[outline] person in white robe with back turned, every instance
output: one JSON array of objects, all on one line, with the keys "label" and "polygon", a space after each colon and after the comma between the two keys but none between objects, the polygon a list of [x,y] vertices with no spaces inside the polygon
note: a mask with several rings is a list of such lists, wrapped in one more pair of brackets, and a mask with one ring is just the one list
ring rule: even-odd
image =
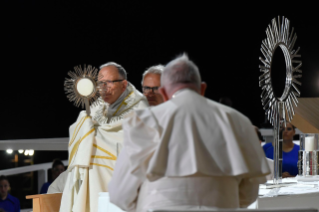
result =
[{"label": "person in white robe with back turned", "polygon": [[101,95],[102,104],[91,107],[91,116],[87,116],[86,111],[81,112],[77,120],[70,128],[69,155],[69,163],[68,170],[63,173],[53,182],[49,188],[48,193],[52,193],[63,192],[60,209],[60,212],[97,212],[98,208],[98,192],[108,192],[108,184],[112,176],[117,157],[122,147],[123,137],[122,122],[125,116],[132,112],[133,110],[148,107],[147,99],[131,84],[127,81],[126,72],[123,67],[115,63],[111,62],[100,66],[98,85]]},{"label": "person in white robe with back turned", "polygon": [[265,176],[270,173],[269,168],[256,134],[249,119],[235,110],[203,97],[206,86],[201,80],[197,66],[186,57],[188,56],[184,55],[172,61],[166,66],[162,75],[160,92],[166,102],[159,105],[142,110],[137,110],[127,119],[123,122],[124,138],[123,148],[119,156],[109,188],[110,201],[122,209],[128,211],[145,212],[150,209],[205,209],[217,207],[222,208],[231,208],[246,207],[257,199],[259,184],[266,181]]}]

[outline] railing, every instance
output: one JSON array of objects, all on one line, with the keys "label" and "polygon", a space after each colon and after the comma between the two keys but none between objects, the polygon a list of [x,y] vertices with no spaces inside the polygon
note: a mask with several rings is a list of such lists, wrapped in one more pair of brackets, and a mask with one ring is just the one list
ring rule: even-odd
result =
[{"label": "railing", "polygon": [[[28,172],[37,171],[38,173],[38,188],[40,189],[44,183],[48,181],[48,171],[52,166],[52,162],[48,163],[45,163],[33,165],[26,166],[15,168],[0,170],[0,176],[3,175],[7,176],[19,174],[28,173]],[[22,209],[19,211],[24,212],[29,212],[33,210],[31,209]],[[68,160],[62,160],[63,164],[66,165],[68,164]]]},{"label": "railing", "polygon": [[69,138],[44,138],[42,139],[30,139],[10,140],[0,140],[0,150],[5,150],[10,149],[17,150],[22,149],[45,150],[62,151],[66,151],[68,150],[68,146]]},{"label": "railing", "polygon": [[[52,166],[52,162],[48,163],[45,163],[33,165],[26,166],[15,168],[0,170],[0,176],[3,175],[8,176],[13,175],[26,173],[34,171],[37,171],[38,173],[38,188],[40,189],[43,184],[48,181],[48,171]],[[68,164],[68,160],[64,160],[62,161],[64,165]]]},{"label": "railing", "polygon": [[[10,140],[0,140],[0,150],[4,150],[11,149],[15,150],[24,149],[43,150],[62,151],[66,151],[68,150],[68,146],[69,138],[45,138],[43,139],[32,139]],[[263,127],[260,131],[262,135],[265,139],[266,143],[274,141],[273,140],[273,129],[263,129]],[[302,133],[300,130],[296,129],[296,134],[298,134]]]}]

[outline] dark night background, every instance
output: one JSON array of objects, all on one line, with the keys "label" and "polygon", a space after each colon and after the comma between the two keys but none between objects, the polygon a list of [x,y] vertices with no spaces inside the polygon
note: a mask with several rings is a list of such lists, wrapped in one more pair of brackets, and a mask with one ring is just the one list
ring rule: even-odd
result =
[{"label": "dark night background", "polygon": [[[258,84],[259,71],[258,66],[262,63],[257,59],[262,55],[260,51],[261,42],[266,36],[265,30],[273,18],[279,15],[287,17],[298,36],[295,49],[300,46],[303,73],[301,91],[301,97],[319,97],[319,41],[319,21],[317,12],[309,11],[316,6],[304,3],[283,3],[281,8],[278,2],[260,1],[252,4],[241,2],[236,4],[226,1],[208,1],[202,4],[196,1],[167,3],[156,1],[145,3],[138,1],[102,1],[35,1],[29,0],[11,1],[1,1],[2,24],[1,31],[1,82],[2,96],[0,109],[2,113],[0,140],[13,139],[68,137],[68,128],[76,119],[80,110],[67,100],[63,84],[68,71],[72,70],[74,66],[81,64],[90,64],[96,67],[109,61],[114,61],[124,66],[128,73],[128,80],[140,90],[141,75],[147,67],[161,63],[165,64],[178,55],[184,52],[198,65],[203,79],[208,85],[206,96],[218,102],[220,97],[227,96],[231,98],[235,108],[250,118],[253,124],[260,127],[264,120],[264,113],[260,99],[261,90]],[[49,154],[36,152],[34,156],[37,161],[50,162],[54,157]],[[280,63],[284,66],[284,59],[282,54]]]},{"label": "dark night background", "polygon": [[257,5],[247,4],[213,6],[209,4],[166,4],[159,2],[145,4],[135,1],[130,1],[126,3],[106,1],[99,3],[91,1],[72,3],[64,1],[3,1],[1,8],[6,17],[3,21],[2,32],[2,63],[6,68],[2,68],[2,127],[0,139],[68,137],[68,126],[75,121],[80,110],[67,101],[63,85],[67,72],[77,65],[90,64],[96,67],[108,61],[114,61],[122,64],[127,71],[129,80],[140,90],[141,73],[149,66],[161,63],[165,64],[182,52],[187,52],[192,60],[198,65],[203,79],[208,85],[206,96],[216,101],[223,96],[228,96],[233,100],[235,108],[250,118],[253,123],[258,126],[264,121],[263,111],[260,99],[261,90],[258,85],[260,51],[261,42],[266,36],[265,30],[272,18],[281,15],[289,18],[298,36],[296,47],[300,46],[303,63],[302,97],[319,96],[318,75],[319,22],[316,14],[308,11],[285,9],[263,9]]}]

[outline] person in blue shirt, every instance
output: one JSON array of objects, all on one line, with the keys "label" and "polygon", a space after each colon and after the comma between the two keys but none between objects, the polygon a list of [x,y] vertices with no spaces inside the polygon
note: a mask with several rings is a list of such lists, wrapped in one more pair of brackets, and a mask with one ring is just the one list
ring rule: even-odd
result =
[{"label": "person in blue shirt", "polygon": [[0,176],[0,211],[2,210],[6,212],[20,212],[20,203],[18,199],[9,194],[10,185],[8,179],[4,176]]},{"label": "person in blue shirt", "polygon": [[[298,173],[298,169],[297,165],[298,159],[298,154],[300,147],[299,145],[293,143],[293,138],[295,134],[295,128],[291,123],[287,122],[286,127],[282,129],[283,147],[282,145],[283,153],[282,176],[283,178],[288,177],[293,177],[297,175]],[[263,148],[267,158],[273,159],[274,148],[272,143],[268,143],[263,146]]]},{"label": "person in blue shirt", "polygon": [[51,171],[52,175],[52,181],[49,181],[43,184],[40,191],[40,194],[46,194],[48,190],[48,189],[51,184],[61,173],[65,171],[65,169],[64,165],[61,160],[57,159],[56,158],[53,162]]}]

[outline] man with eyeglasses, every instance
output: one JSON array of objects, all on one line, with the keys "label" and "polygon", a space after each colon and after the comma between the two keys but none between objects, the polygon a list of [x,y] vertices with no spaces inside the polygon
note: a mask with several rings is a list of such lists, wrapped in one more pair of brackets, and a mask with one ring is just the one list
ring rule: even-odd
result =
[{"label": "man with eyeglasses", "polygon": [[163,99],[161,95],[158,91],[158,89],[161,85],[161,75],[163,71],[164,67],[163,65],[158,65],[148,68],[143,74],[142,86],[143,94],[146,96],[150,106],[154,106],[158,105],[163,102]]},{"label": "man with eyeglasses", "polygon": [[[129,115],[133,110],[149,107],[146,97],[135,88],[132,84],[127,81],[127,74],[124,68],[120,65],[111,61],[101,66],[98,77],[97,88],[101,96],[97,101],[101,102],[96,106],[91,106],[91,116],[87,116],[86,111],[81,112],[76,122],[70,127],[69,158],[69,167],[65,174],[62,173],[51,185],[48,193],[63,192],[60,209],[60,212],[68,212],[72,211],[81,212],[94,212],[98,210],[98,196],[99,192],[108,192],[108,184],[112,177],[117,157],[122,148],[123,138],[123,134],[122,123],[125,117]],[[61,188],[65,181],[65,187]]]}]

